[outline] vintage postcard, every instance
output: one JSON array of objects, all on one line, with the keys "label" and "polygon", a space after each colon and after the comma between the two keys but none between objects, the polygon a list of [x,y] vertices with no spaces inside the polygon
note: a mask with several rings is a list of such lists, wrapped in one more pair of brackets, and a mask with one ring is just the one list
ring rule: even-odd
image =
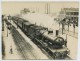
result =
[{"label": "vintage postcard", "polygon": [[19,2],[14,1],[10,2],[9,1],[7,2],[2,2],[2,59],[5,60],[75,60],[77,59],[78,37],[78,30],[79,12],[79,2],[67,2],[69,1],[59,2],[54,1],[46,2],[47,1],[41,2],[36,1],[32,2],[28,2],[24,1]]}]

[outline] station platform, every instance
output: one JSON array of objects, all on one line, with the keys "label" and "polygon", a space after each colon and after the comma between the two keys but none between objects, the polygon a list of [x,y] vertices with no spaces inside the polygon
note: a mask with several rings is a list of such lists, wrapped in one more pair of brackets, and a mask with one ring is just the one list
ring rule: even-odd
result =
[{"label": "station platform", "polygon": [[[4,56],[3,60],[7,60],[5,59],[10,60],[16,60],[14,59],[20,60],[24,60],[24,59],[19,51],[19,50],[16,45],[14,39],[10,30],[7,29],[7,25],[5,23],[4,26],[5,24],[3,35],[4,38],[3,39],[5,47],[5,58]],[[25,55],[26,53],[26,58],[30,59],[51,59],[51,57],[47,55],[45,55],[45,53],[38,48],[31,40],[31,39],[28,38],[21,30],[22,29],[17,28],[16,24],[12,22],[10,23],[15,27],[17,32],[19,32],[20,36],[21,34],[23,39],[24,37],[25,43],[28,43],[27,47],[25,48],[27,49],[23,49],[26,51]],[[10,50],[12,47],[13,53],[11,54]],[[33,47],[29,50],[28,51],[28,47],[32,46],[30,47]],[[8,37],[7,34],[7,32],[8,33]],[[8,32],[6,31],[8,30]],[[32,53],[32,54],[31,55],[31,53]],[[10,59],[10,57],[11,57],[11,58]],[[36,57],[37,58],[35,58],[35,57]]]}]

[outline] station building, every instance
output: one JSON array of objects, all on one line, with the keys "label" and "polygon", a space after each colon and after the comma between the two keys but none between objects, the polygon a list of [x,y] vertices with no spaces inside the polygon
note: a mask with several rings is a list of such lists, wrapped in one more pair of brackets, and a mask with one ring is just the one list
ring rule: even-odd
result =
[{"label": "station building", "polygon": [[71,21],[69,22],[73,24],[74,23],[77,27],[78,25],[78,20],[79,12],[79,8],[62,8],[59,14],[59,19],[61,19],[61,20],[65,18],[69,19]]}]

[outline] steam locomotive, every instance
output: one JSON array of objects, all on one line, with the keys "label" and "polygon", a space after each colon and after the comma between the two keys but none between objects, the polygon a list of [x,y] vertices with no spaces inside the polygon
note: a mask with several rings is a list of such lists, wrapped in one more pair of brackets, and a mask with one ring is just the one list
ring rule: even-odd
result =
[{"label": "steam locomotive", "polygon": [[[57,37],[53,37],[55,38],[53,39],[47,36],[50,33],[52,33],[52,31],[48,30],[48,28],[40,26],[39,26],[35,24],[30,23],[29,21],[15,16],[12,17],[13,22],[17,25],[17,27],[21,28],[22,31],[31,39],[32,39],[32,41],[36,44],[37,44],[38,47],[42,47],[45,51],[47,51],[49,55],[55,59],[65,59],[63,58],[67,57],[68,54],[69,56],[70,51],[66,46],[67,41],[62,37],[56,36]],[[44,33],[48,33],[46,36],[46,34]]]}]

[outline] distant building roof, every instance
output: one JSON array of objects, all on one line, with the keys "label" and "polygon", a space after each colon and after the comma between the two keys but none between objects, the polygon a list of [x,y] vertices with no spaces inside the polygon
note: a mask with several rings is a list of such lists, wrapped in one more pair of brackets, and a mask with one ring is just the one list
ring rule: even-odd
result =
[{"label": "distant building roof", "polygon": [[60,12],[60,14],[64,14],[63,13],[65,14],[67,12],[79,12],[79,8],[62,8]]},{"label": "distant building roof", "polygon": [[79,8],[64,8],[61,10],[68,11],[79,11]]}]

